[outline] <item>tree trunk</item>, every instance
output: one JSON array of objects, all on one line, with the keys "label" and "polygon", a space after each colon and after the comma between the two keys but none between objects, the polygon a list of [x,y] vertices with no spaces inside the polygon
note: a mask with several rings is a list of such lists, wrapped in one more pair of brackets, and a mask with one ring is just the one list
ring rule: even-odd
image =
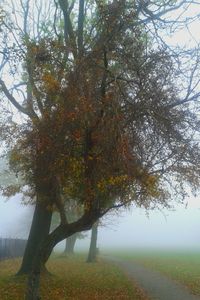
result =
[{"label": "tree trunk", "polygon": [[98,253],[97,245],[97,241],[98,227],[98,223],[97,221],[94,225],[93,223],[92,230],[90,244],[90,245],[87,261],[89,263],[94,262],[96,261],[97,251]]},{"label": "tree trunk", "polygon": [[40,277],[41,273],[42,265],[44,265],[43,261],[44,261],[41,254],[41,244],[36,254],[33,261],[32,268],[31,272],[29,274],[27,284],[27,288],[25,298],[25,300],[39,300],[41,299],[39,295],[40,281]]},{"label": "tree trunk", "polygon": [[50,229],[52,213],[51,211],[46,209],[44,205],[41,200],[37,198],[34,214],[30,231],[22,262],[21,266],[17,274],[15,275],[20,275],[27,274],[31,272],[33,259],[35,256],[38,249],[39,244],[43,241],[48,234]]},{"label": "tree trunk", "polygon": [[76,233],[66,239],[65,250],[64,249],[64,254],[70,254],[68,255],[74,254],[74,249],[77,238],[77,234]]},{"label": "tree trunk", "polygon": [[52,251],[56,244],[74,234],[83,231],[91,229],[92,225],[99,217],[99,212],[93,212],[91,213],[85,213],[80,219],[75,222],[68,224],[61,224],[43,240],[37,249],[36,253],[33,259],[32,268],[29,274],[28,279],[25,300],[39,300],[40,298],[39,296],[40,278],[42,266],[46,263]]}]

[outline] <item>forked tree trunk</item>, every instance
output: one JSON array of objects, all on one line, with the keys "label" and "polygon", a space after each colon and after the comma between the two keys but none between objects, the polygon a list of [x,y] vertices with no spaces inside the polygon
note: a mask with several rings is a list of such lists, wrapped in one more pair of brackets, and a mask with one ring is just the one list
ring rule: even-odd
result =
[{"label": "forked tree trunk", "polygon": [[99,217],[99,211],[95,211],[91,213],[85,213],[80,219],[73,223],[64,225],[62,224],[59,226],[44,239],[41,243],[36,252],[36,254],[33,260],[32,269],[28,277],[27,287],[26,291],[25,300],[39,300],[40,298],[39,296],[40,278],[42,267],[47,261],[52,251],[56,244],[74,234],[83,231],[91,229],[92,225]]},{"label": "forked tree trunk", "polygon": [[54,247],[57,244],[56,239],[56,233],[53,238],[50,238],[50,235],[40,244],[36,252],[36,254],[33,260],[31,271],[28,276],[27,284],[26,289],[25,300],[39,300],[41,299],[40,294],[40,281],[42,269],[45,264],[49,258],[50,254],[51,254]]},{"label": "forked tree trunk", "polygon": [[[42,241],[48,234],[50,229],[52,213],[51,211],[46,209],[44,205],[40,199],[37,199],[34,214],[30,231],[28,239],[23,258],[21,266],[17,274],[15,275],[21,275],[30,273],[32,268],[33,259],[35,256],[39,245]],[[44,265],[42,269],[45,269]]]},{"label": "forked tree trunk", "polygon": [[91,235],[90,245],[87,261],[88,263],[95,262],[96,260],[98,250],[97,247],[97,243],[98,227],[98,223],[97,221],[94,225],[93,223]]},{"label": "forked tree trunk", "polygon": [[77,234],[76,233],[66,239],[64,254],[68,254],[70,255],[74,253],[74,249],[77,238]]}]

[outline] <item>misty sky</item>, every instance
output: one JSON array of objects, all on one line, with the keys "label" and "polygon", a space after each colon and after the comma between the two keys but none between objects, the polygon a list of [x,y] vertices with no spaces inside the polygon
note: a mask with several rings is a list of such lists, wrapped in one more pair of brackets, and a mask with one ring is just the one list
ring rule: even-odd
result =
[{"label": "misty sky", "polygon": [[[188,199],[188,205],[186,210],[184,205],[176,205],[176,210],[172,211],[163,210],[162,212],[158,211],[151,211],[148,218],[143,209],[138,209],[134,208],[127,212],[121,212],[119,216],[108,216],[103,223],[106,225],[101,227],[99,232],[98,245],[101,249],[114,247],[145,248],[191,248],[200,249],[200,195],[196,198]],[[0,236],[7,237],[27,237],[29,231],[31,219],[32,219],[33,207],[29,206],[24,206],[20,204],[20,197],[19,195],[5,202],[6,199],[0,198]],[[88,238],[80,241],[77,243],[78,248],[88,247],[90,234],[88,232]]]},{"label": "misty sky", "polygon": [[[196,198],[188,198],[188,205],[187,209],[182,205],[175,205],[175,210],[171,211],[163,210],[162,212],[156,211],[149,212],[148,218],[144,210],[134,208],[128,212],[122,212],[119,217],[114,216],[110,216],[105,220],[106,226],[100,228],[99,235],[98,244],[100,248],[113,247],[150,247],[154,248],[159,247],[163,248],[174,247],[195,248],[200,249],[200,195]],[[18,238],[27,237],[32,219],[33,207],[20,205],[20,194],[6,202],[4,198],[0,196],[0,237],[20,237]],[[187,45],[191,46],[195,44],[195,38],[197,43],[200,39],[199,23],[196,22],[190,25],[190,32],[186,28],[174,35],[169,37],[165,37],[166,41],[171,44]],[[87,238],[78,242],[79,247],[88,246],[89,242],[89,233]],[[190,15],[194,12],[191,10]]]},{"label": "misty sky", "polygon": [[162,212],[157,210],[149,212],[149,216],[147,217],[146,213],[143,209],[139,209],[134,208],[129,212],[121,214],[121,217],[110,217],[108,221],[105,220],[105,223],[108,223],[108,226],[102,227],[100,230],[98,243],[100,248],[113,247],[146,248],[191,248],[200,249],[200,196],[195,199],[194,198],[188,199],[188,206],[186,210],[184,206],[176,205],[176,210],[172,211],[164,210]]}]

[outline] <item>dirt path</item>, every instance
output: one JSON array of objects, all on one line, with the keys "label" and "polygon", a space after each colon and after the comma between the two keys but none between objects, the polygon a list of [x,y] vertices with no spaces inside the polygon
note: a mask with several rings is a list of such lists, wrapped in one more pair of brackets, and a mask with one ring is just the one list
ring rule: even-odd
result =
[{"label": "dirt path", "polygon": [[191,294],[187,289],[187,288],[182,285],[171,280],[164,275],[158,272],[150,270],[134,262],[130,261],[125,261],[119,258],[111,257],[103,257],[107,260],[111,261],[117,265],[124,270],[126,274],[136,282],[144,291],[150,298],[152,300],[200,300],[200,298]]}]

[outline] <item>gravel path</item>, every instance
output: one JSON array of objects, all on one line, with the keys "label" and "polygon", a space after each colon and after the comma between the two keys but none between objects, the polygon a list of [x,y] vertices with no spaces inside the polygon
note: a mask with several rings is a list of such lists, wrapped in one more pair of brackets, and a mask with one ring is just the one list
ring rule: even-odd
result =
[{"label": "gravel path", "polygon": [[114,262],[118,266],[131,278],[139,285],[150,298],[152,300],[200,300],[200,298],[196,296],[191,294],[187,289],[187,288],[182,285],[171,280],[164,275],[158,272],[150,270],[144,267],[137,263],[130,261],[125,261],[119,258],[111,257],[104,257],[104,259]]}]

